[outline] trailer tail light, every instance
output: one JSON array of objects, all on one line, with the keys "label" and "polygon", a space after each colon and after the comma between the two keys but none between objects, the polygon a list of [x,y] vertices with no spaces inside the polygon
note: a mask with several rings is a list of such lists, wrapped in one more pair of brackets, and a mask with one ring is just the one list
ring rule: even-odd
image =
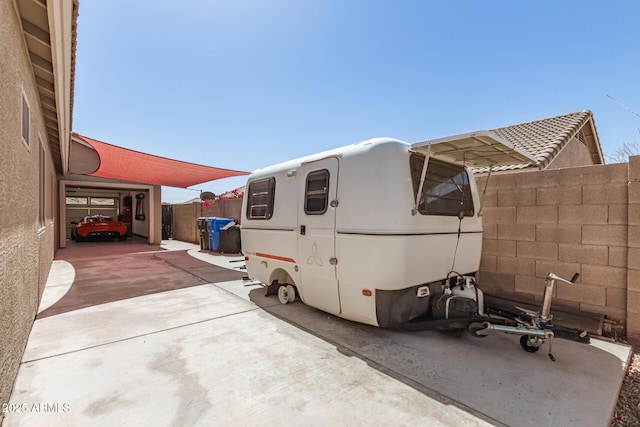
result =
[{"label": "trailer tail light", "polygon": [[248,255],[247,257],[246,255],[244,258],[245,261],[248,261],[249,259]]},{"label": "trailer tail light", "polygon": [[368,297],[372,296],[372,291],[367,289],[363,289],[362,292],[363,295]]}]

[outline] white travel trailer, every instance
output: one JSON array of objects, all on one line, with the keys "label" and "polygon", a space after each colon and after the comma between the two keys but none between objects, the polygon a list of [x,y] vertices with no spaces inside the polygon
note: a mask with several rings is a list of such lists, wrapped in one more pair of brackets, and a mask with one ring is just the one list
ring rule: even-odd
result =
[{"label": "white travel trailer", "polygon": [[[291,301],[297,294],[305,304],[346,319],[372,325],[397,328],[435,315],[441,308],[434,297],[443,293],[447,277],[474,274],[479,268],[482,240],[481,198],[470,168],[536,162],[534,158],[491,132],[482,131],[413,144],[387,138],[377,138],[257,170],[248,179],[243,203],[241,224],[242,244],[248,275],[278,291],[281,302]],[[477,287],[473,296],[463,285],[453,291],[477,301]],[[447,310],[464,312],[464,307],[449,307],[447,302],[445,319],[452,315]]]}]

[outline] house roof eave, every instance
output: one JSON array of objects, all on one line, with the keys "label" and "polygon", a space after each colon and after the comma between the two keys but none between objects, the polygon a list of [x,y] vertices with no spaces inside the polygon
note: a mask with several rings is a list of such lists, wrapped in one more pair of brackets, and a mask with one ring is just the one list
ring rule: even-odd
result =
[{"label": "house roof eave", "polygon": [[64,174],[68,172],[72,122],[77,31],[78,0],[68,0],[44,2],[40,0],[17,0],[16,3],[26,48],[30,59],[47,137],[57,173]]}]

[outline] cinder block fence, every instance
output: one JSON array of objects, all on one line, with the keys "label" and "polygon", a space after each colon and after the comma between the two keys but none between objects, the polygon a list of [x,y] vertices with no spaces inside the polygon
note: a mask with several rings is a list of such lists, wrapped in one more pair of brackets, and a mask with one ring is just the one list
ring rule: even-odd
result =
[{"label": "cinder block fence", "polygon": [[173,215],[173,222],[172,226],[174,239],[192,243],[199,244],[200,240],[200,235],[197,226],[197,218],[202,217],[215,217],[230,218],[239,222],[242,203],[242,199],[220,199],[213,202],[207,207],[198,202],[179,204],[172,205]]},{"label": "cinder block fence", "polygon": [[[544,289],[544,278],[549,271],[568,278],[577,272],[582,276],[575,285],[557,283],[554,303],[584,311],[599,313],[624,324],[629,341],[640,341],[640,156],[635,156],[628,163],[539,171],[526,171],[515,173],[495,173],[490,177],[483,206],[484,237],[480,273],[480,281],[485,292],[540,303]],[[487,176],[477,178],[480,190],[484,189]]]}]

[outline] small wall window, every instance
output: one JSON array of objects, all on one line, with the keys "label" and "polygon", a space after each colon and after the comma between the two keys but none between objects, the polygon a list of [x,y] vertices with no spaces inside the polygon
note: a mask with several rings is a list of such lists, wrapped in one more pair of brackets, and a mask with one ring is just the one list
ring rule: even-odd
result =
[{"label": "small wall window", "polygon": [[272,217],[274,209],[275,183],[275,177],[258,180],[249,183],[248,190],[247,208],[246,215],[248,219],[269,219]]},{"label": "small wall window", "polygon": [[39,215],[38,220],[41,227],[45,226],[46,200],[45,196],[46,192],[46,166],[45,152],[42,140],[40,140],[39,143]]},{"label": "small wall window", "polygon": [[109,198],[91,197],[90,204],[93,206],[115,206],[115,199],[113,198]]},{"label": "small wall window", "polygon": [[324,169],[324,170],[315,171],[308,174],[306,182],[305,195],[305,213],[311,215],[319,215],[323,214],[327,211],[328,201],[329,180],[330,175],[328,170]]},{"label": "small wall window", "polygon": [[[429,215],[457,216],[462,212],[466,216],[474,216],[474,209],[468,174],[463,167],[446,163],[433,159],[429,159],[422,192],[419,203],[418,210],[421,214]],[[418,191],[420,178],[424,160],[424,155],[413,154],[410,159],[411,171],[414,193]]]},{"label": "small wall window", "polygon": [[51,196],[50,201],[48,204],[49,208],[49,219],[54,219],[55,217],[55,204],[54,199],[55,201],[57,196],[56,189],[56,183],[55,174],[51,173],[50,172],[49,180],[50,192]]},{"label": "small wall window", "polygon": [[88,198],[86,197],[66,197],[66,205],[71,206],[88,206]]},{"label": "small wall window", "polygon": [[22,101],[21,106],[22,110],[21,119],[21,135],[23,143],[29,148],[30,142],[30,111],[28,103],[26,97],[23,92],[22,97]]}]

